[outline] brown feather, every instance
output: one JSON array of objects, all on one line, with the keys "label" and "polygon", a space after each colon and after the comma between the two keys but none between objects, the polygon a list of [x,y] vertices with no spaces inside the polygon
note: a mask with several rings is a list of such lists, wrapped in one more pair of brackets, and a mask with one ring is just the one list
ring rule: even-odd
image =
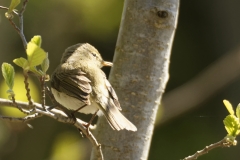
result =
[{"label": "brown feather", "polygon": [[92,92],[92,88],[90,84],[88,83],[92,82],[86,77],[85,78],[85,73],[79,70],[80,69],[74,69],[76,70],[71,70],[67,72],[61,72],[59,71],[52,75],[52,78],[51,83],[52,87],[60,92],[63,92],[70,96],[78,99],[83,102],[87,104],[89,104],[91,103],[89,97],[90,99],[90,93]]},{"label": "brown feather", "polygon": [[121,111],[122,109],[118,100],[118,98],[115,92],[110,83],[106,78],[105,80],[105,84],[107,88],[114,103],[117,108]]}]

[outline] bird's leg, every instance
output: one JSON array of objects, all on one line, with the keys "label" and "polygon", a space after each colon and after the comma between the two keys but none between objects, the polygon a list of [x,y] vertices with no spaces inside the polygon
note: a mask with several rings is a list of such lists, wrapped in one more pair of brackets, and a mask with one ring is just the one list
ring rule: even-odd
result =
[{"label": "bird's leg", "polygon": [[89,124],[84,125],[86,128],[88,136],[89,134],[89,127],[96,116],[99,110],[98,108],[95,113],[93,115],[88,123]]},{"label": "bird's leg", "polygon": [[[98,108],[95,113],[93,115],[90,120],[87,124],[83,124],[86,128],[87,133],[89,136],[89,128],[92,122],[96,116],[98,111],[100,110]],[[75,117],[74,114],[83,108],[87,106],[87,104],[84,104],[84,105],[80,107],[76,110],[71,113],[72,116]]]},{"label": "bird's leg", "polygon": [[83,108],[87,106],[87,104],[84,104],[84,105],[80,107],[76,110],[75,110],[71,113],[74,114]]},{"label": "bird's leg", "polygon": [[85,104],[76,110],[71,112],[70,115],[73,119],[74,117],[74,119],[76,123],[76,118],[74,114],[83,108],[87,106],[87,104]]}]

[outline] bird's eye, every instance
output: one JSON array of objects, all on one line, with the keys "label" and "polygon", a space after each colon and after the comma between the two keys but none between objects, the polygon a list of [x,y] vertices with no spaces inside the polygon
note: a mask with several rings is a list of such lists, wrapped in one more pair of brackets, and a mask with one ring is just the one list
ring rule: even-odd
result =
[{"label": "bird's eye", "polygon": [[91,54],[95,57],[96,57],[98,56],[94,53]]}]

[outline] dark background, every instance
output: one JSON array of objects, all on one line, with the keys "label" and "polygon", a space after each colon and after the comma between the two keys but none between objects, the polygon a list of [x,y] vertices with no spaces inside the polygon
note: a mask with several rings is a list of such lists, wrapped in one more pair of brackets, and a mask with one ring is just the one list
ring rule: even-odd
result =
[{"label": "dark background", "polygon": [[[105,60],[112,60],[118,32],[123,4],[123,0],[79,1],[75,0],[63,1],[50,0],[48,1],[29,1],[26,12],[24,14],[24,32],[28,41],[35,35],[41,35],[43,40],[42,48],[48,52],[51,65],[48,73],[51,74],[53,70],[59,62],[64,49],[71,45],[82,42],[87,42],[95,46],[100,52]],[[172,51],[170,67],[170,79],[167,86],[166,95],[176,88],[186,83],[212,63],[239,45],[240,33],[240,22],[239,18],[240,12],[240,1],[236,0],[228,1],[220,1],[216,0],[206,1],[190,1],[182,0],[180,6],[180,11],[177,30]],[[163,124],[156,126],[150,151],[149,160],[168,160],[181,159],[201,149],[205,146],[220,140],[227,134],[224,128],[222,121],[228,113],[222,103],[222,99],[228,99],[235,106],[239,103],[240,83],[240,79],[237,79],[209,99],[196,106],[192,106],[192,110]],[[30,122],[34,129],[28,128],[25,124],[0,121],[0,160],[28,160],[32,159],[39,160],[62,160],[71,158],[71,160],[86,159],[89,157],[91,150],[91,145],[86,138],[81,138],[77,130],[72,126],[60,123],[47,117],[42,117]],[[26,57],[21,40],[16,32],[5,17],[5,10],[0,10],[0,64],[7,62],[13,64],[12,59],[20,57]],[[227,148],[219,148],[198,159],[211,160],[215,159],[222,160],[238,160],[240,156],[239,150],[239,146]],[[15,80],[15,91],[18,97],[25,94],[19,86],[23,86],[20,80]],[[6,88],[1,75],[0,77],[0,93],[1,97],[6,97]],[[33,85],[32,94],[36,97],[35,101],[39,101],[37,90],[38,83],[33,77]],[[0,110],[2,114],[13,114],[18,117],[20,115],[15,111],[4,109]],[[0,0],[0,6],[9,6],[10,0]],[[106,73],[109,73],[110,68],[105,68]],[[14,65],[16,69],[20,73],[20,69]],[[17,24],[17,16],[15,18]]]}]

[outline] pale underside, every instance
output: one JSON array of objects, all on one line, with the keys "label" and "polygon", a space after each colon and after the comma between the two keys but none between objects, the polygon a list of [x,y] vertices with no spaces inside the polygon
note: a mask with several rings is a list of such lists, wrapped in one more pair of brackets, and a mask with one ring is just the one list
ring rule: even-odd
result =
[{"label": "pale underside", "polygon": [[[85,103],[75,98],[71,97],[66,94],[62,92],[59,92],[53,88],[51,88],[52,92],[53,93],[55,98],[57,102],[61,104],[63,106],[70,110],[72,110],[74,111],[78,109],[84,105],[85,105]],[[91,104],[83,108],[78,111],[79,112],[86,114],[93,114],[97,111],[98,107],[97,106],[98,104],[90,98],[90,100]]]}]

